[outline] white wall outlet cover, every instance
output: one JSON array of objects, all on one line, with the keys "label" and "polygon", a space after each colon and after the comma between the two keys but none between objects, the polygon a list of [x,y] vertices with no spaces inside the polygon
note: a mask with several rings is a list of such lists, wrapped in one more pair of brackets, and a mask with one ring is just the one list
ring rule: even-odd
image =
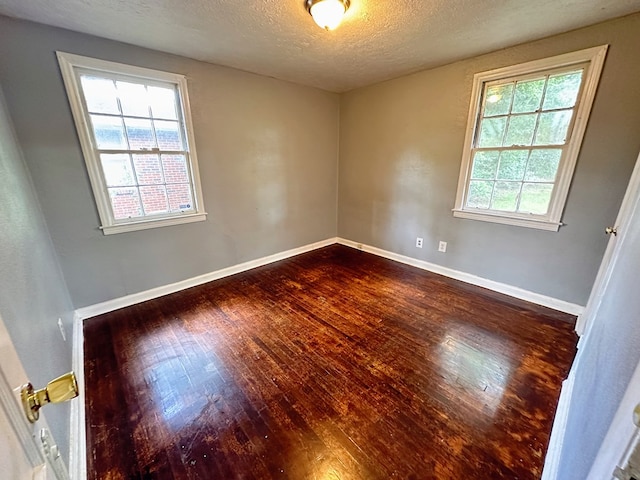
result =
[{"label": "white wall outlet cover", "polygon": [[419,248],[423,248],[423,238],[419,237],[417,237],[416,240],[416,247]]},{"label": "white wall outlet cover", "polygon": [[441,241],[440,240],[438,250],[441,252],[446,252],[447,246],[447,242]]}]

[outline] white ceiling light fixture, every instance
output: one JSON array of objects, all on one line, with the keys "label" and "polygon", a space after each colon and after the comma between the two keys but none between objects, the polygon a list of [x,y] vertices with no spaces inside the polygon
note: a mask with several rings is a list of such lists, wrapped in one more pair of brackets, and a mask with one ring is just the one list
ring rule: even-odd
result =
[{"label": "white ceiling light fixture", "polygon": [[305,0],[305,6],[316,23],[323,29],[330,30],[337,28],[350,5],[350,0]]}]

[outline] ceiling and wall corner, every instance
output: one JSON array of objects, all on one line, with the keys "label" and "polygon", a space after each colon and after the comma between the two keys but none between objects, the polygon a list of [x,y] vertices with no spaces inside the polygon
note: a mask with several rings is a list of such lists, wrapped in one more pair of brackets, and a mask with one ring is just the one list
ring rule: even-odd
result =
[{"label": "ceiling and wall corner", "polygon": [[[359,242],[585,306],[608,240],[602,229],[614,220],[640,147],[640,93],[636,80],[640,75],[637,46],[640,42],[640,15],[636,14],[373,85],[343,94],[341,100],[338,236]],[[611,44],[582,146],[563,218],[565,225],[553,233],[454,218],[451,212],[454,205],[474,73],[604,44]],[[448,252],[443,255],[436,250],[439,240],[448,241]],[[415,237],[423,237],[426,248],[415,249]]]},{"label": "ceiling and wall corner", "polygon": [[[78,33],[0,16],[0,31],[11,41],[0,43],[0,77],[16,132],[37,190],[75,307],[82,307],[158,287],[336,236],[336,176],[338,151],[339,95],[329,92]],[[207,221],[107,236],[98,229],[99,219],[56,58],[56,50],[186,75],[203,192],[208,215]]]},{"label": "ceiling and wall corner", "polygon": [[151,0],[0,0],[0,14],[46,24],[230,67],[335,92],[343,92],[385,80],[575,29],[639,11],[640,0],[538,0],[534,2],[505,2],[501,0],[386,0],[353,0],[342,23],[335,31],[327,32],[317,26],[305,9],[303,0],[197,0],[186,2],[155,2]]}]

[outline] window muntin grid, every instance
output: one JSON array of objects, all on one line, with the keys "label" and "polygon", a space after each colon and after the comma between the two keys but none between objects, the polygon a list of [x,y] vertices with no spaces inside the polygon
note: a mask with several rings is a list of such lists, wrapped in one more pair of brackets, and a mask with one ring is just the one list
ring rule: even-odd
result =
[{"label": "window muntin grid", "polygon": [[567,68],[486,83],[483,88],[481,105],[473,142],[471,172],[465,202],[465,208],[529,215],[547,216],[551,204],[557,175],[571,135],[575,114],[583,83],[586,65],[575,65]]},{"label": "window muntin grid", "polygon": [[142,80],[99,72],[78,70],[78,75],[87,121],[99,162],[115,223],[152,216],[157,217],[194,213],[196,209],[191,166],[179,92],[175,83]]}]

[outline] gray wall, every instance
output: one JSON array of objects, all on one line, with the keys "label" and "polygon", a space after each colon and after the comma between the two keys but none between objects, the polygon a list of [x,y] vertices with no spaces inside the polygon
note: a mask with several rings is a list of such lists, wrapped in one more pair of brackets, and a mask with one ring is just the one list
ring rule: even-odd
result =
[{"label": "gray wall", "polygon": [[[350,92],[341,97],[338,232],[339,236],[585,306],[606,244],[603,228],[613,222],[640,146],[640,101],[638,49],[640,42],[640,14],[631,16],[426,71]],[[566,224],[558,233],[454,218],[451,211],[454,205],[472,84],[474,73],[594,46],[611,44],[563,218]],[[439,239],[449,242],[447,254],[437,253]],[[425,246],[422,250],[415,248],[415,238],[424,237]]]},{"label": "gray wall", "polygon": [[[23,160],[6,111],[4,96],[0,89],[0,315],[7,329],[30,380],[39,389],[47,382],[71,369],[72,306],[29,174]],[[45,414],[53,435],[60,446],[65,463],[68,457],[69,445],[69,403],[46,408]],[[63,341],[57,325],[57,318],[63,318],[67,335],[67,343]]]},{"label": "gray wall", "polygon": [[[337,95],[231,69],[46,26],[0,17],[0,77],[17,134],[24,152],[75,308],[86,306],[196,276],[238,263],[336,236],[339,99]],[[98,217],[55,55],[56,50],[187,75],[205,205],[209,217],[204,222],[105,236],[98,229]]]},{"label": "gray wall", "polygon": [[[557,479],[570,480],[581,480],[585,479],[603,441],[640,358],[640,296],[638,292],[638,277],[640,270],[640,196],[635,201],[635,207],[626,229],[626,236],[619,240],[619,253],[597,315],[575,362],[575,379],[558,475]],[[632,418],[630,410],[627,417],[630,423]]]}]

